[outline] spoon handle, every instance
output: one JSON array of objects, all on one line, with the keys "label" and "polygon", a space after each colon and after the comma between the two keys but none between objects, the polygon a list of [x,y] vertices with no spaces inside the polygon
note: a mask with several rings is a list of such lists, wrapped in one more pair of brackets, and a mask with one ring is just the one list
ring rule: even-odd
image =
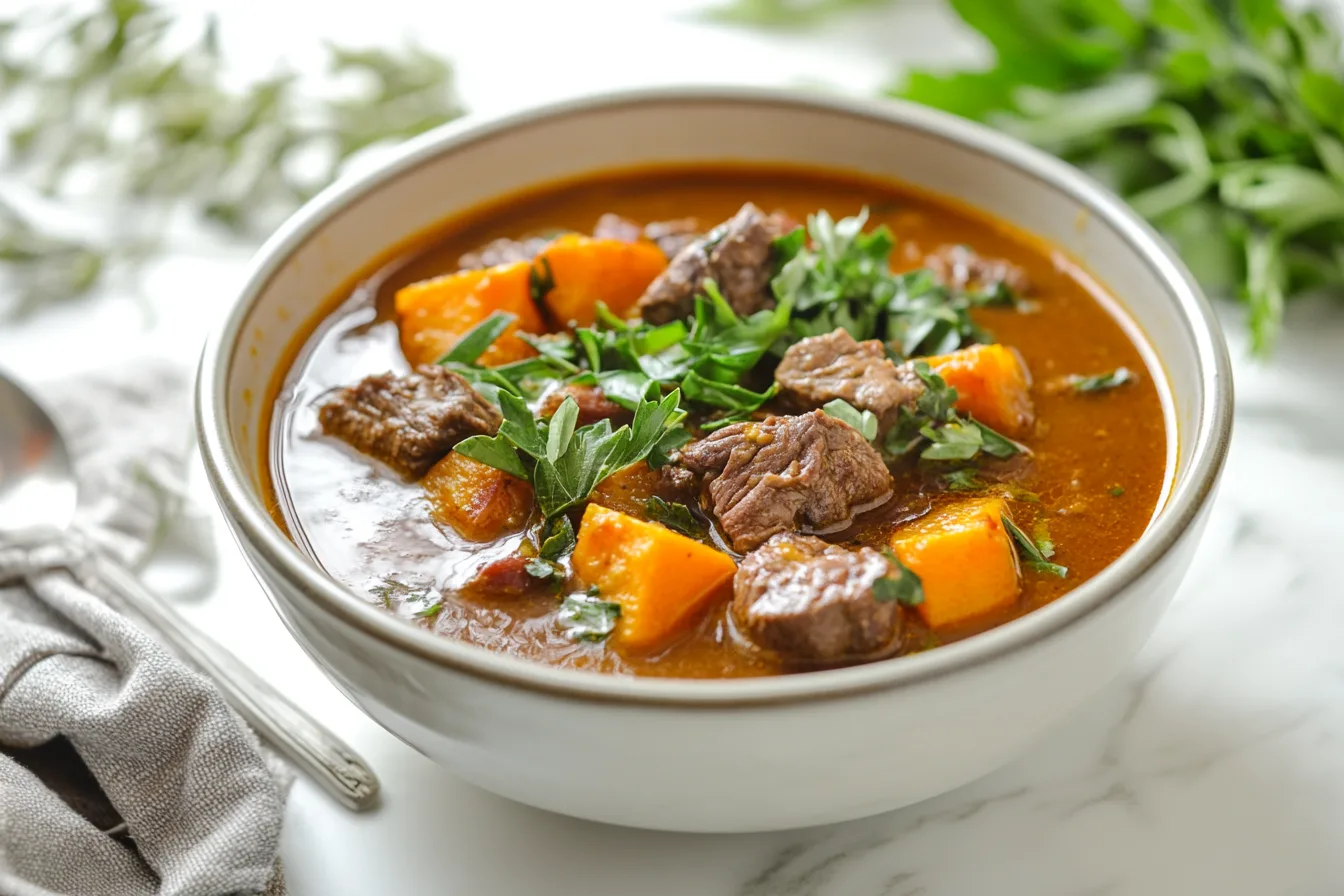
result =
[{"label": "spoon handle", "polygon": [[342,741],[212,639],[185,620],[174,608],[148,590],[135,575],[114,559],[95,551],[91,559],[95,576],[117,598],[146,620],[163,639],[214,681],[241,716],[262,736],[345,805],[356,812],[368,809],[377,804],[379,782],[364,760]]}]

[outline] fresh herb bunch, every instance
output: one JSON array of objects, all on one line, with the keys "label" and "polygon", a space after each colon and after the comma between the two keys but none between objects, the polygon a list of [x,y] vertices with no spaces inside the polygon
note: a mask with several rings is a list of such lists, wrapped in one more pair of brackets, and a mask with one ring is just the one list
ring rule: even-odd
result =
[{"label": "fresh herb bunch", "polygon": [[931,270],[921,269],[893,274],[889,260],[896,241],[886,225],[863,231],[869,215],[866,207],[858,215],[836,221],[824,210],[809,216],[806,231],[801,227],[774,242],[780,266],[771,288],[776,296],[793,309],[788,338],[776,346],[779,354],[792,342],[843,327],[857,340],[876,338],[884,340],[897,358],[946,353],[969,343],[991,341],[990,335],[972,321],[971,309],[991,305],[1012,305],[1017,299],[1005,283],[994,283],[979,291],[955,290],[939,282]]},{"label": "fresh herb bunch", "polygon": [[998,60],[989,70],[948,73],[913,72],[891,90],[893,94],[989,123],[1032,142],[1102,178],[1163,231],[1205,286],[1213,292],[1238,293],[1248,305],[1253,350],[1262,357],[1272,351],[1288,298],[1322,288],[1344,296],[1344,66],[1340,36],[1319,11],[1286,9],[1276,0],[1152,0],[1138,6],[1117,0],[949,0],[958,14],[993,46]]},{"label": "fresh herb bunch", "polygon": [[608,419],[576,429],[579,407],[573,398],[567,398],[549,419],[537,420],[522,399],[507,390],[498,394],[504,419],[497,436],[473,436],[457,444],[455,451],[532,483],[539,511],[548,521],[586,501],[598,484],[612,474],[653,456],[654,463],[665,462],[667,451],[684,443],[682,423],[687,413],[679,407],[680,392],[674,391],[660,401],[641,402],[636,409],[633,423],[613,430]]},{"label": "fresh herb bunch", "polygon": [[448,63],[416,47],[397,53],[328,47],[328,67],[332,75],[364,82],[359,93],[332,98],[309,96],[294,73],[283,72],[237,89],[227,81],[214,20],[205,21],[197,38],[183,46],[177,41],[174,18],[155,0],[103,0],[89,13],[44,9],[0,19],[0,109],[8,124],[7,168],[55,200],[68,196],[76,179],[91,173],[118,204],[119,234],[100,242],[46,232],[11,202],[0,202],[0,258],[19,297],[7,310],[21,313],[85,293],[99,284],[110,267],[141,259],[161,243],[159,230],[170,216],[183,214],[251,239],[265,233],[281,217],[331,181],[347,157],[374,142],[408,137],[462,114]]}]

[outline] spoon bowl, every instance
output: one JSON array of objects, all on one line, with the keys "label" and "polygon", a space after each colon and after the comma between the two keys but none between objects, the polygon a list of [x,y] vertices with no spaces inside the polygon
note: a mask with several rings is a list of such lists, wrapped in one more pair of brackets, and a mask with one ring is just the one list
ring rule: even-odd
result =
[{"label": "spoon bowl", "polygon": [[26,546],[64,540],[79,550],[79,569],[69,570],[94,590],[129,610],[182,656],[212,678],[245,721],[347,807],[359,811],[376,806],[380,784],[363,759],[332,733],[231,654],[182,618],[172,606],[148,590],[131,571],[113,558],[88,548],[75,521],[78,498],[78,485],[71,457],[53,417],[20,385],[0,373],[0,548],[8,543]]},{"label": "spoon bowl", "polygon": [[0,372],[0,534],[16,537],[44,530],[64,530],[72,523],[76,509],[78,488],[69,454],[52,415],[12,380]]}]

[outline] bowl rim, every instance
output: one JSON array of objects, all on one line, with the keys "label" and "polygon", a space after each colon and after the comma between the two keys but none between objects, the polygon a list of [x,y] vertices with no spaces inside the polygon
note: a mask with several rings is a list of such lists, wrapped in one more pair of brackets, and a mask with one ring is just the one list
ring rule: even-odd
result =
[{"label": "bowl rim", "polygon": [[[965,671],[1054,636],[1120,597],[1173,548],[1210,500],[1226,458],[1232,428],[1233,386],[1229,353],[1214,310],[1187,268],[1154,230],[1119,198],[1092,178],[1055,157],[980,124],[909,102],[841,97],[784,88],[727,86],[631,88],[561,100],[496,115],[469,115],[407,141],[381,163],[339,179],[298,210],[258,250],[234,302],[207,339],[198,365],[195,424],[207,477],[222,512],[230,517],[237,538],[322,612],[387,645],[431,663],[501,684],[577,701],[703,708],[730,708],[823,700],[900,687]],[[258,296],[295,251],[349,202],[454,149],[536,123],[585,112],[688,102],[779,106],[830,112],[915,130],[1003,162],[1069,196],[1110,225],[1167,287],[1194,348],[1203,409],[1192,433],[1192,457],[1150,526],[1131,548],[1087,582],[1048,605],[988,631],[934,650],[841,669],[747,679],[692,679],[621,676],[559,668],[431,634],[375,607],[313,564],[270,517],[249,482],[227,432],[228,359]]]}]

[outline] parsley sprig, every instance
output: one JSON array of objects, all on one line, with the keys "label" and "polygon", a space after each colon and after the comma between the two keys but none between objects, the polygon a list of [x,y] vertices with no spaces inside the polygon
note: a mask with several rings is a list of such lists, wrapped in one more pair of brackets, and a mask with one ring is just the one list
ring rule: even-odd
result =
[{"label": "parsley sprig", "polygon": [[809,216],[806,231],[801,227],[775,241],[774,247],[779,266],[771,286],[777,298],[795,309],[789,325],[789,337],[775,347],[778,353],[797,340],[843,327],[857,340],[881,338],[898,359],[947,353],[972,342],[991,342],[992,336],[971,318],[973,308],[1016,302],[1005,283],[992,283],[977,291],[955,290],[940,282],[927,268],[898,274],[891,271],[890,256],[895,246],[894,236],[885,225],[864,232],[869,210],[865,207],[858,215],[835,220],[824,210]]},{"label": "parsley sprig", "polygon": [[1004,527],[1010,534],[1015,542],[1022,561],[1027,567],[1041,573],[1063,578],[1068,574],[1068,568],[1049,561],[1054,554],[1054,545],[1047,537],[1043,537],[1039,543],[1035,541],[1019,528],[1007,515],[1002,515],[1001,520]]},{"label": "parsley sprig", "polygon": [[550,520],[586,501],[598,484],[607,477],[646,458],[680,439],[686,412],[680,408],[680,392],[674,391],[660,401],[640,402],[632,423],[613,430],[609,419],[584,427],[576,427],[579,409],[573,398],[567,398],[549,420],[537,420],[521,397],[503,389],[497,394],[504,419],[496,436],[473,436],[457,444],[457,452],[532,483],[537,505],[545,519]]},{"label": "parsley sprig", "polygon": [[888,455],[899,457],[919,449],[921,459],[932,461],[968,461],[983,455],[1003,459],[1029,452],[1026,447],[973,418],[963,418],[955,409],[957,390],[952,387],[925,362],[916,360],[910,365],[925,387],[913,408],[905,407],[900,408],[897,424],[888,432],[884,447]]},{"label": "parsley sprig", "polygon": [[1105,0],[951,0],[956,13],[990,43],[998,58],[991,67],[977,71],[912,72],[892,93],[990,123],[1046,148],[1106,181],[1160,228],[1210,292],[1239,295],[1248,305],[1253,349],[1264,356],[1273,348],[1288,299],[1320,288],[1344,297],[1344,59],[1339,31],[1326,13],[1277,0],[1154,0],[1142,4]]}]

